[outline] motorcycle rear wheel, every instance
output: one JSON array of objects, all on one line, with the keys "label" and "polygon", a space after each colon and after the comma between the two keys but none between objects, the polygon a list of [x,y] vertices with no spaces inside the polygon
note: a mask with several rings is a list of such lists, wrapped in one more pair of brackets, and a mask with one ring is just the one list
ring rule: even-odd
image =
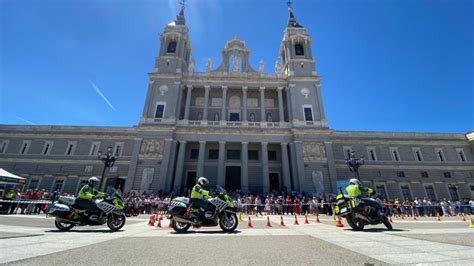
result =
[{"label": "motorcycle rear wheel", "polygon": [[107,220],[107,225],[111,231],[115,231],[119,230],[125,225],[126,221],[126,216],[123,214],[118,215],[114,214],[111,214]]},{"label": "motorcycle rear wheel", "polygon": [[187,231],[190,228],[191,224],[188,224],[177,222],[173,219],[172,222],[173,229],[178,233],[183,233]]},{"label": "motorcycle rear wheel", "polygon": [[234,231],[237,227],[238,225],[238,221],[237,217],[235,213],[227,213],[227,215],[223,215],[219,220],[219,224],[221,228],[224,232],[230,232]]},{"label": "motorcycle rear wheel", "polygon": [[74,227],[76,225],[69,223],[59,222],[55,220],[55,225],[58,230],[63,231],[68,231]]},{"label": "motorcycle rear wheel", "polygon": [[364,225],[365,225],[363,221],[358,219],[352,214],[346,216],[346,219],[350,227],[355,231],[361,231],[364,229]]},{"label": "motorcycle rear wheel", "polygon": [[392,230],[393,228],[389,220],[386,216],[384,216],[381,218],[383,223],[386,227],[388,230]]}]

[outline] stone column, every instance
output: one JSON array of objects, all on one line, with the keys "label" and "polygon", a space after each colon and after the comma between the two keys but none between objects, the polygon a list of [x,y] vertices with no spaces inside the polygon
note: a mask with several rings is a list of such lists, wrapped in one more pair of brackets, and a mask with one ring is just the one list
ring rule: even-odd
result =
[{"label": "stone column", "polygon": [[227,106],[226,100],[227,98],[227,86],[222,86],[222,105],[221,114],[221,118],[220,120],[224,122],[227,120],[226,108]]},{"label": "stone column", "polygon": [[279,120],[280,122],[284,122],[284,116],[283,101],[282,90],[283,92],[283,87],[279,87],[277,88],[278,98],[279,116]]},{"label": "stone column", "polygon": [[173,139],[169,138],[166,138],[164,142],[164,148],[160,165],[160,173],[158,179],[158,186],[157,190],[165,190],[166,179],[168,175],[168,171],[169,171],[171,167],[170,164],[170,160],[171,148],[173,143]]},{"label": "stone column", "polygon": [[332,142],[324,142],[328,167],[329,171],[329,180],[331,192],[338,194],[337,193],[337,183],[336,185],[337,177],[337,171],[336,171],[334,155],[332,146]]},{"label": "stone column", "polygon": [[180,192],[181,190],[184,177],[183,176],[184,168],[184,164],[186,148],[186,141],[180,141],[179,144],[178,158],[177,160],[174,185],[174,191],[176,192]]},{"label": "stone column", "polygon": [[197,174],[197,178],[198,178],[204,175],[204,167],[205,155],[206,141],[199,141],[199,152],[198,157]]},{"label": "stone column", "polygon": [[217,184],[223,187],[225,186],[225,146],[226,142],[224,141],[219,141],[219,145],[218,162],[218,167],[217,174],[218,172],[217,180]]},{"label": "stone column", "polygon": [[265,122],[266,121],[264,101],[265,99],[265,95],[264,90],[265,92],[265,88],[266,87],[262,86],[260,88],[260,101],[261,117],[260,121],[263,122]]},{"label": "stone column", "polygon": [[205,88],[204,104],[203,115],[203,121],[207,122],[208,118],[208,107],[210,86],[206,85]]},{"label": "stone column", "polygon": [[288,152],[288,143],[281,143],[281,152],[282,168],[283,176],[282,181],[283,179],[283,185],[288,189],[286,190],[291,191],[290,171],[289,165]]},{"label": "stone column", "polygon": [[136,177],[136,170],[138,165],[140,149],[143,139],[141,138],[135,138],[134,142],[133,147],[132,155],[130,160],[129,169],[126,182],[124,188],[122,188],[124,192],[129,192],[129,191],[134,189],[134,185]]},{"label": "stone column", "polygon": [[299,186],[299,190],[304,190],[305,184],[305,171],[303,157],[303,143],[300,141],[295,141],[295,156],[297,165],[298,180]]},{"label": "stone column", "polygon": [[241,191],[245,193],[249,191],[248,182],[248,142],[242,142],[242,154],[241,173]]},{"label": "stone column", "polygon": [[270,192],[269,176],[268,161],[268,142],[262,142],[261,144],[261,148],[262,168],[262,180],[263,192]]},{"label": "stone column", "polygon": [[295,146],[294,142],[289,142],[290,154],[291,171],[292,177],[292,190],[299,190],[298,170],[297,167]]},{"label": "stone column", "polygon": [[243,103],[242,118],[241,120],[245,123],[246,123],[248,119],[247,110],[247,94],[248,88],[249,87],[245,86],[243,88],[242,86],[243,98]]},{"label": "stone column", "polygon": [[193,89],[192,85],[188,85],[187,88],[187,92],[185,106],[184,120],[189,120],[190,105],[191,101],[191,97],[192,89]]}]

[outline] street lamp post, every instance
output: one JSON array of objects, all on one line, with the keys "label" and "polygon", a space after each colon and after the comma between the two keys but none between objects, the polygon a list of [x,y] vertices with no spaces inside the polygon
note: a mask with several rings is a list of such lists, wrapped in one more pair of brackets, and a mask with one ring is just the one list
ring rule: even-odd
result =
[{"label": "street lamp post", "polygon": [[354,177],[360,180],[359,174],[358,170],[360,166],[364,165],[365,161],[364,162],[364,158],[361,154],[360,158],[356,158],[355,155],[356,154],[352,151],[348,151],[347,153],[347,157],[345,160],[346,164],[348,165],[349,169],[353,174],[354,172]]},{"label": "street lamp post", "polygon": [[104,155],[101,150],[98,153],[98,159],[102,161],[104,164],[104,165],[99,186],[99,190],[101,190],[105,174],[107,168],[109,168],[113,166],[116,160],[116,157],[114,156],[112,147],[108,146],[107,151]]}]

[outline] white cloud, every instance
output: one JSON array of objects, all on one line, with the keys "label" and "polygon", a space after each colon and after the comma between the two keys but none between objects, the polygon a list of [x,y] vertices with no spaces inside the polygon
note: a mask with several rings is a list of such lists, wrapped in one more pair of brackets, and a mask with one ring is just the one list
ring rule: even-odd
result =
[{"label": "white cloud", "polygon": [[89,79],[89,81],[95,90],[98,95],[109,105],[109,107],[115,111],[116,111],[115,107],[112,104],[105,96],[96,85],[94,82]]}]

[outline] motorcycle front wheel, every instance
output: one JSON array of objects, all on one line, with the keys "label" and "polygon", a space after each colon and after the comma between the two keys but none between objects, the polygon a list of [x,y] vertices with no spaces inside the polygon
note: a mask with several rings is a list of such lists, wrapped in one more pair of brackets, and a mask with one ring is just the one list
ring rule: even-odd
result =
[{"label": "motorcycle front wheel", "polygon": [[107,220],[107,225],[111,231],[116,231],[122,228],[125,224],[126,220],[126,216],[122,213],[123,214],[111,214]]},{"label": "motorcycle front wheel", "polygon": [[346,216],[346,219],[350,227],[355,231],[361,231],[364,229],[364,225],[365,225],[363,221],[359,219],[358,219],[354,216],[356,215],[350,214]]},{"label": "motorcycle front wheel", "polygon": [[238,226],[238,222],[237,215],[234,213],[227,213],[227,214],[222,216],[219,220],[219,224],[221,228],[224,232],[230,232],[234,231],[237,227]]},{"label": "motorcycle front wheel", "polygon": [[55,221],[55,225],[58,230],[63,231],[68,231],[74,227],[75,226],[74,224],[61,222]]},{"label": "motorcycle front wheel", "polygon": [[183,233],[187,231],[190,228],[191,224],[189,224],[177,222],[173,219],[172,220],[172,225],[174,230],[178,233]]}]

